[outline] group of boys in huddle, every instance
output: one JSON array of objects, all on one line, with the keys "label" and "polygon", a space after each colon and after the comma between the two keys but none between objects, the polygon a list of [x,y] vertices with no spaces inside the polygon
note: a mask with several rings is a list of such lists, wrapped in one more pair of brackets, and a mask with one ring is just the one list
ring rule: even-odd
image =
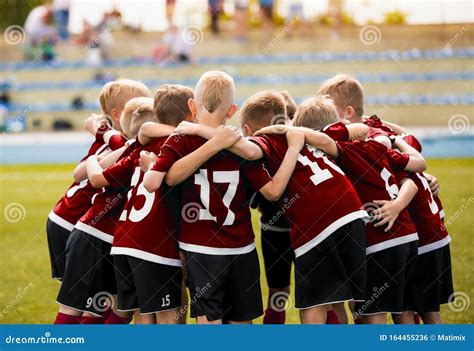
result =
[{"label": "group of boys in huddle", "polygon": [[[162,85],[151,99],[148,87],[136,81],[121,79],[105,84],[100,95],[101,115],[87,118],[84,126],[95,138],[87,154],[74,170],[74,182],[48,216],[47,231],[53,278],[61,280],[55,324],[127,324],[177,324],[186,322],[187,312],[200,324],[249,323],[263,314],[265,324],[285,324],[285,302],[289,295],[291,268],[294,264],[295,302],[302,323],[348,323],[348,307],[356,323],[386,323],[390,313],[395,323],[414,323],[421,317],[424,323],[441,323],[440,305],[449,302],[453,293],[449,244],[450,238],[443,223],[443,210],[438,196],[439,186],[436,178],[424,173],[426,166],[418,140],[401,127],[374,117],[365,118],[363,90],[358,80],[346,75],[337,75],[322,84],[316,95],[297,105],[287,92],[265,90],[248,98],[239,111],[240,129],[224,124],[237,113],[234,80],[222,71],[208,71],[202,75],[194,89],[179,85]],[[262,302],[259,261],[251,217],[251,207],[259,210],[262,252],[269,291],[266,310]]]}]

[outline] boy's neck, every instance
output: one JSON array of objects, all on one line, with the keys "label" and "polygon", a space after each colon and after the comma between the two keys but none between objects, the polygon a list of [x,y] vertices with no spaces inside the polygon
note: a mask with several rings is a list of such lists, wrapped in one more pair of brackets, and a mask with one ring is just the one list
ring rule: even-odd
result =
[{"label": "boy's neck", "polygon": [[202,112],[199,117],[198,120],[198,124],[213,128],[217,128],[220,126],[225,124],[225,117],[219,116],[219,115],[207,112]]},{"label": "boy's neck", "polygon": [[361,117],[355,117],[349,120],[351,124],[352,123],[363,123],[363,118]]}]

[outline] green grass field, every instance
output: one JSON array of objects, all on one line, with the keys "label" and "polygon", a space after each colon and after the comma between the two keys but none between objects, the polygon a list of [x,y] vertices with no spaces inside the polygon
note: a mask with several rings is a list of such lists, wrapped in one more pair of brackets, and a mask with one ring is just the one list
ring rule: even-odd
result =
[{"label": "green grass field", "polygon": [[[45,229],[47,215],[55,203],[64,192],[71,181],[72,165],[32,165],[30,166],[0,166],[0,204],[3,214],[0,230],[1,263],[0,268],[1,283],[0,296],[0,323],[52,323],[58,307],[55,301],[59,283],[51,279]],[[459,301],[467,303],[443,307],[442,314],[446,323],[474,323],[474,310],[467,304],[474,295],[474,248],[472,244],[472,236],[474,205],[472,175],[474,171],[474,159],[446,159],[444,160],[429,160],[429,172],[436,175],[441,182],[443,199],[449,231],[453,240],[451,245],[455,290],[461,293]],[[299,323],[297,311],[290,305],[287,317],[288,323]],[[262,272],[262,286],[265,300],[267,292],[265,279]],[[254,212],[253,221],[256,232],[258,232],[257,216]]]}]

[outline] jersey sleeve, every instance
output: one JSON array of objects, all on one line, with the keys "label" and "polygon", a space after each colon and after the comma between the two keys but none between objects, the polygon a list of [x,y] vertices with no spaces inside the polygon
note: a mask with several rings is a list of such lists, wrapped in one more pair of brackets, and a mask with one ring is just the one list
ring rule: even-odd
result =
[{"label": "jersey sleeve", "polygon": [[[118,162],[109,167],[103,171],[103,175],[112,187],[125,187],[130,185],[131,179],[133,172],[133,160],[134,154],[132,154],[119,160]],[[138,152],[139,150],[135,151]]]},{"label": "jersey sleeve", "polygon": [[249,140],[254,143],[261,148],[265,155],[267,156],[271,155],[271,144],[269,138],[264,135],[260,136],[257,136],[249,137]]},{"label": "jersey sleeve", "polygon": [[412,135],[406,135],[404,136],[403,137],[404,141],[412,147],[416,149],[417,151],[421,153],[422,151],[422,146],[418,139]]},{"label": "jersey sleeve", "polygon": [[106,133],[112,130],[111,126],[108,123],[104,122],[103,122],[97,130],[95,137],[97,143],[98,142],[103,144],[105,143],[104,136]]},{"label": "jersey sleeve", "polygon": [[399,182],[405,178],[414,178],[412,177],[416,174],[412,173],[411,173],[401,170],[397,170],[393,172],[395,173],[394,175],[398,182]]},{"label": "jersey sleeve", "polygon": [[387,156],[394,169],[399,170],[404,170],[406,167],[409,161],[409,155],[403,154],[399,152],[392,149],[388,149]]},{"label": "jersey sleeve", "polygon": [[257,192],[258,191],[269,182],[273,179],[272,178],[266,168],[264,162],[260,161],[247,161],[243,164],[241,169],[245,177],[248,181],[252,189]]},{"label": "jersey sleeve", "polygon": [[339,156],[344,156],[347,154],[349,154],[355,151],[355,146],[354,142],[344,141],[336,141],[337,149],[338,147],[338,152]]},{"label": "jersey sleeve", "polygon": [[155,163],[150,170],[161,172],[167,172],[178,159],[186,155],[185,150],[186,148],[184,144],[185,142],[185,138],[179,138],[180,143],[176,137],[175,139],[172,134],[163,145],[160,149],[159,154]]},{"label": "jersey sleeve", "polygon": [[126,144],[127,140],[123,135],[119,133],[120,134],[115,134],[111,135],[108,141],[108,143],[109,147],[113,150],[116,150],[120,148]]},{"label": "jersey sleeve", "polygon": [[321,130],[319,130],[323,133],[324,133],[336,141],[349,141],[349,132],[347,128],[344,124],[340,122],[337,122],[332,124],[328,125]]}]

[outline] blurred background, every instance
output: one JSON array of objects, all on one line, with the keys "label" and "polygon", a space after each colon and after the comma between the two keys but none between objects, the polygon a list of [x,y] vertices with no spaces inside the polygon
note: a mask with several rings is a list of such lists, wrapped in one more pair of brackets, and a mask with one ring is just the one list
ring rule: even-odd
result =
[{"label": "blurred background", "polygon": [[[104,82],[122,77],[140,80],[153,90],[167,82],[193,86],[204,71],[218,69],[228,72],[235,78],[239,105],[252,94],[265,89],[287,90],[299,102],[315,93],[321,82],[337,73],[348,73],[359,79],[366,92],[366,115],[374,114],[401,125],[421,139],[425,156],[429,159],[429,171],[440,179],[453,246],[455,287],[461,294],[458,305],[446,309],[447,321],[453,323],[474,322],[474,312],[469,307],[473,290],[474,258],[472,240],[474,147],[474,60],[473,1],[467,0],[190,0],[56,0],[48,2],[37,0],[0,0],[0,129],[1,206],[4,214],[0,230],[0,268],[5,276],[0,294],[0,323],[49,322],[47,312],[55,310],[54,298],[58,286],[49,280],[44,228],[48,212],[70,183],[73,166],[86,152],[92,138],[83,131],[83,119],[99,111],[98,94]],[[37,301],[37,296],[48,296],[46,301]],[[289,321],[298,322],[295,311]],[[238,124],[236,116],[230,123]]]}]

